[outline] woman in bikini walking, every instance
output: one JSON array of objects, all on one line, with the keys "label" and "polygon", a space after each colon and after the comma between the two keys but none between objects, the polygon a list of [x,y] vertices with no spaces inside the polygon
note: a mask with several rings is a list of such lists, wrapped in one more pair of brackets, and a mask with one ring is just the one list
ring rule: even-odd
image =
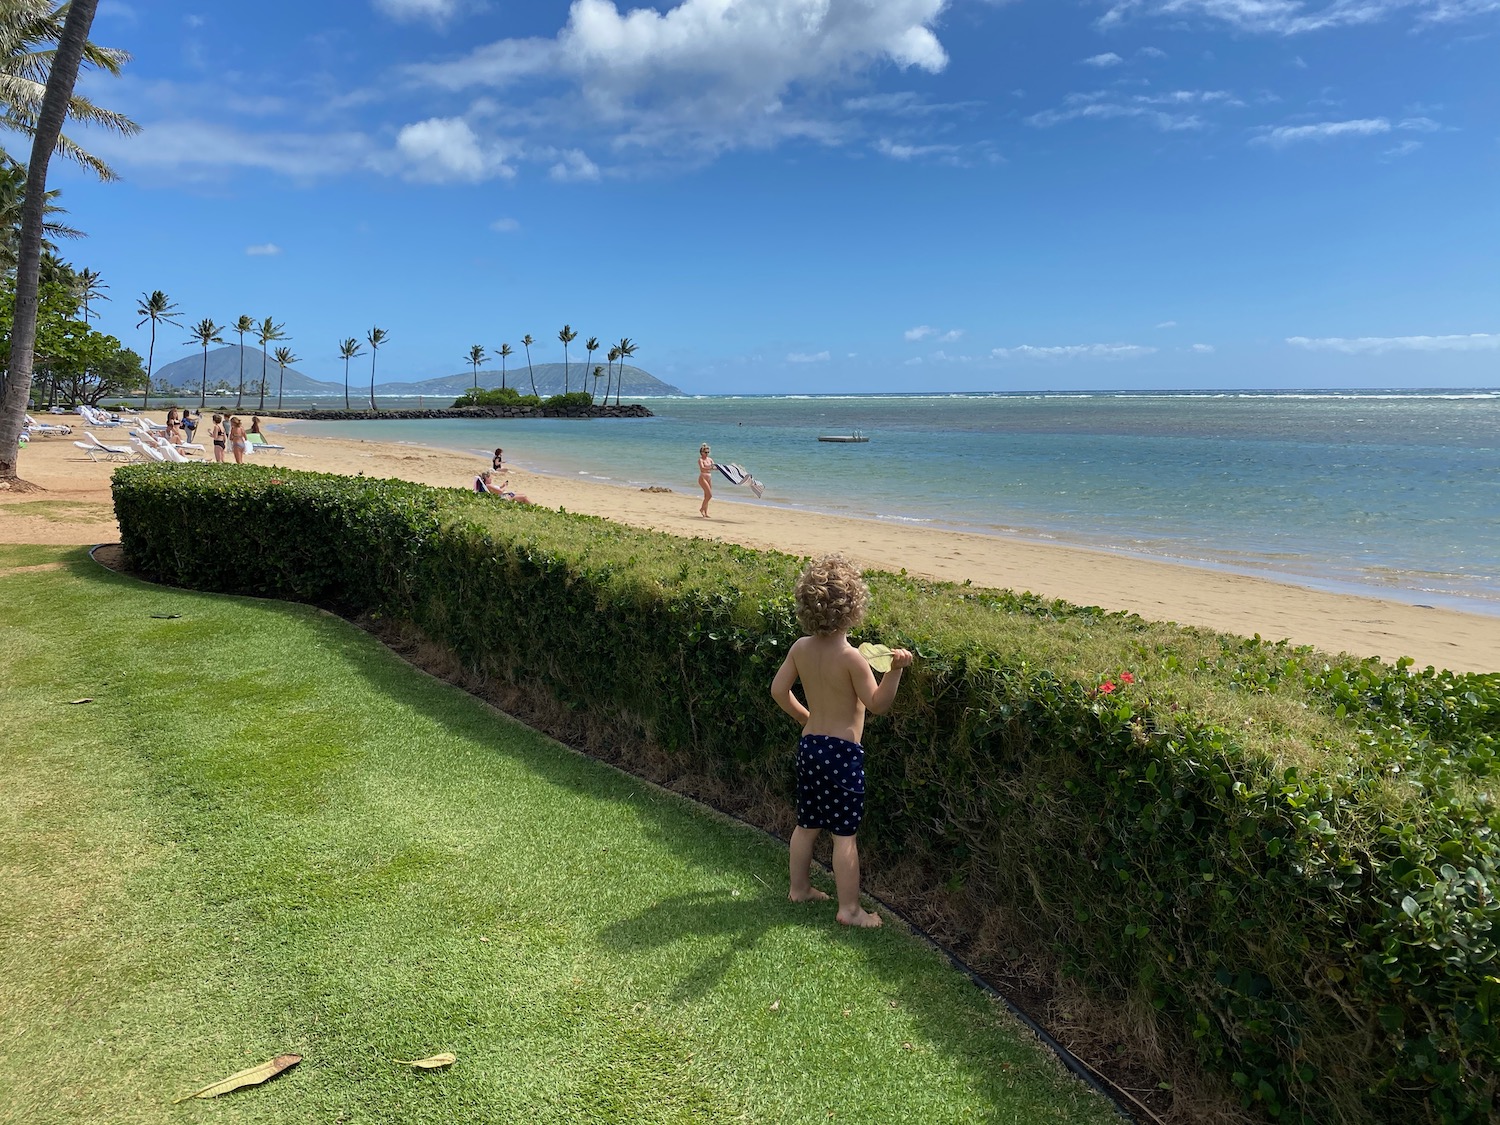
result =
[{"label": "woman in bikini walking", "polygon": [[704,518],[709,518],[708,505],[712,497],[712,488],[711,475],[715,468],[715,463],[710,455],[710,446],[706,442],[700,446],[698,463],[699,471],[698,483],[703,493],[703,498],[700,508],[700,515]]}]

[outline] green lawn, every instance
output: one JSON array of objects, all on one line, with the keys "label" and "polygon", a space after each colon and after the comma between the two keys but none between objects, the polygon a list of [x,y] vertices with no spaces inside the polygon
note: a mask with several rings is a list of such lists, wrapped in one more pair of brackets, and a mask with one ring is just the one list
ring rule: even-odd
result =
[{"label": "green lawn", "polygon": [[[352,626],[300,606],[170,591],[109,574],[76,548],[0,547],[0,1113],[0,1120],[22,1122],[819,1122],[1116,1121],[1110,1108],[1063,1072],[998,1006],[898,929],[856,933],[834,926],[832,907],[785,902],[785,847],[584,759],[411,669]],[[285,1051],[306,1056],[301,1066],[262,1088],[173,1107],[171,1098]],[[391,1060],[456,1052],[451,1070],[419,1075]]]}]

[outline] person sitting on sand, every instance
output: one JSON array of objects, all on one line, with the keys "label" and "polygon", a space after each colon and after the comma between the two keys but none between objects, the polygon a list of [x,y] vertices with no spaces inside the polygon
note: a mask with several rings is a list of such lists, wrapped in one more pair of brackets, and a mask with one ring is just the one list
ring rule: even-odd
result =
[{"label": "person sitting on sand", "polygon": [[[904,649],[892,650],[892,669],[878,683],[868,661],[848,641],[847,633],[864,619],[870,594],[857,567],[835,553],[809,562],[796,582],[794,593],[796,617],[807,634],[793,643],[770,688],[777,704],[803,726],[795,763],[797,782],[797,825],[790,844],[790,899],[795,902],[826,900],[828,896],[810,884],[812,852],[820,831],[826,828],[833,834],[833,867],[838,897],[837,922],[870,928],[881,925],[880,915],[864,911],[859,900],[860,876],[856,836],[863,814],[865,779],[861,740],[866,710],[884,715],[894,702],[904,669],[912,664],[912,654]],[[799,679],[807,702],[805,707],[792,692]]]},{"label": "person sitting on sand", "polygon": [[514,491],[507,491],[508,480],[496,485],[493,472],[487,470],[478,475],[475,479],[474,486],[476,492],[484,494],[494,495],[506,500],[510,500],[526,504],[532,503],[527,497]]},{"label": "person sitting on sand", "polygon": [[495,472],[501,472],[505,471],[505,466],[503,460],[503,452],[502,448],[498,447],[494,450],[492,461],[492,470]]}]

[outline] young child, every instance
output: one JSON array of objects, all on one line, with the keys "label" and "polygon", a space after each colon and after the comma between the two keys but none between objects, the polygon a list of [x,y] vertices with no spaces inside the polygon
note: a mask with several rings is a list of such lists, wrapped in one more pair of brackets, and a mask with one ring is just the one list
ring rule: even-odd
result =
[{"label": "young child", "polygon": [[[913,663],[909,650],[893,650],[891,671],[878,683],[869,664],[849,642],[846,634],[863,620],[870,595],[858,569],[839,554],[816,558],[805,567],[794,588],[797,619],[808,635],[794,642],[772,683],[771,694],[781,708],[804,726],[797,753],[797,825],[790,846],[790,900],[797,901],[826,900],[828,896],[810,885],[812,850],[820,831],[826,828],[833,834],[833,867],[838,897],[837,920],[842,924],[866,927],[881,926],[880,915],[864,911],[859,902],[860,870],[855,836],[863,814],[865,781],[861,740],[866,710],[883,715],[892,707],[904,669]],[[808,705],[800,703],[791,689],[800,679]]]}]

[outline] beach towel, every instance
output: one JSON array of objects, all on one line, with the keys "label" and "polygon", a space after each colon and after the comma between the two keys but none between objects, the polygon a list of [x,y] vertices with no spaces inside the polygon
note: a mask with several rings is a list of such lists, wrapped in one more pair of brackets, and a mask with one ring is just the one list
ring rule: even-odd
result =
[{"label": "beach towel", "polygon": [[737,463],[716,463],[715,466],[732,484],[748,486],[758,499],[763,496],[764,488],[763,484],[757,480],[745,469]]}]

